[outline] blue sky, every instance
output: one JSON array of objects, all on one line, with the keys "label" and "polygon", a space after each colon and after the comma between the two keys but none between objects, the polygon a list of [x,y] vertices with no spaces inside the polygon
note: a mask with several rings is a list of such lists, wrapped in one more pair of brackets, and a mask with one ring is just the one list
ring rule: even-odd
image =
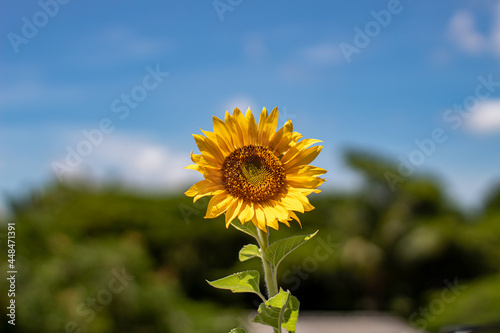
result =
[{"label": "blue sky", "polygon": [[201,177],[194,171],[181,169],[189,162],[189,151],[197,149],[190,134],[211,129],[212,114],[221,117],[227,109],[251,107],[257,115],[263,107],[281,109],[280,126],[289,118],[304,136],[323,140],[325,149],[314,164],[328,169],[326,188],[346,190],[356,187],[360,180],[343,164],[342,153],[347,148],[358,148],[411,165],[413,173],[432,173],[439,177],[450,196],[467,207],[477,205],[491,186],[500,179],[500,2],[487,0],[311,1],[218,0],[214,1],[98,1],[41,0],[37,1],[2,1],[0,10],[2,43],[0,65],[0,203],[9,195],[18,195],[56,178],[55,166],[64,180],[90,173],[95,179],[122,180],[129,185],[155,190],[182,189]]}]

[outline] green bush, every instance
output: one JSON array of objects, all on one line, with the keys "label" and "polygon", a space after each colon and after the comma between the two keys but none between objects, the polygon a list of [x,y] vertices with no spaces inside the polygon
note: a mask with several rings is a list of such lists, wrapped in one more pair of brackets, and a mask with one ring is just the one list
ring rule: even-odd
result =
[{"label": "green bush", "polygon": [[[16,266],[18,271],[16,285],[17,318],[15,328],[1,320],[0,329],[6,332],[62,332],[66,331],[97,332],[223,332],[239,325],[249,304],[259,305],[255,295],[233,294],[211,288],[204,280],[215,280],[238,270],[261,269],[255,259],[242,263],[237,260],[239,248],[253,239],[232,228],[225,230],[223,216],[213,220],[203,220],[208,200],[202,199],[196,203],[181,194],[155,195],[126,191],[117,186],[93,187],[82,183],[52,185],[11,202],[12,219],[16,224]],[[316,209],[301,216],[302,228],[296,223],[271,232],[271,239],[320,231],[313,239],[302,246],[282,263],[278,275],[283,287],[291,290],[301,301],[301,310],[375,310],[395,312],[411,323],[421,319],[419,309],[428,305],[449,281],[466,281],[467,288],[460,297],[426,325],[434,329],[446,323],[457,323],[476,318],[480,321],[494,320],[499,311],[500,231],[500,188],[493,190],[482,211],[473,216],[461,211],[446,197],[439,182],[429,177],[413,176],[391,186],[384,176],[384,172],[397,172],[389,162],[364,154],[352,152],[347,155],[348,164],[364,178],[364,185],[359,191],[346,194],[323,193],[309,197]],[[115,280],[117,274],[134,276],[121,289]],[[0,298],[0,306],[6,308],[8,299]],[[6,262],[2,262],[2,273],[7,271]]]}]

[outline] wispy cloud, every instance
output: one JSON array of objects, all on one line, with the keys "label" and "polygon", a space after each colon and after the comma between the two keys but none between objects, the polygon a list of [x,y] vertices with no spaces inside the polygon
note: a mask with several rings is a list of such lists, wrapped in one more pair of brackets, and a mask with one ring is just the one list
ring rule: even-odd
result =
[{"label": "wispy cloud", "polygon": [[290,52],[289,57],[280,63],[276,68],[276,76],[281,80],[288,83],[301,83],[308,82],[317,78],[320,77],[326,67],[336,66],[343,63],[343,56],[337,44],[326,42],[321,42],[316,44],[299,47]]},{"label": "wispy cloud", "polygon": [[493,30],[491,36],[492,43],[493,45],[493,49],[497,56],[500,56],[500,3],[498,3],[496,7],[495,14],[495,21],[493,26]]},{"label": "wispy cloud", "polygon": [[63,176],[69,178],[73,177],[77,178],[83,175],[90,176],[99,181],[112,179],[119,180],[126,185],[145,189],[166,191],[183,187],[195,179],[196,173],[183,168],[191,163],[188,152],[182,153],[174,151],[171,147],[155,142],[149,141],[134,136],[114,135],[105,140],[91,155],[85,158],[82,164]]},{"label": "wispy cloud", "polygon": [[250,106],[254,115],[256,111],[260,111],[261,110],[257,110],[257,105],[253,98],[252,98],[245,94],[240,94],[242,95],[237,95],[228,99],[224,104],[223,108],[220,110],[225,110],[223,111],[224,113],[227,109],[231,114],[235,108],[239,108],[244,114]]},{"label": "wispy cloud", "polygon": [[452,18],[449,24],[449,29],[451,37],[456,44],[464,50],[470,53],[480,53],[485,51],[488,43],[488,39],[476,30],[474,15],[468,11],[463,10],[456,13]]},{"label": "wispy cloud", "polygon": [[466,124],[466,129],[473,132],[478,133],[487,133],[496,132],[500,131],[500,98],[495,100],[488,100],[480,102],[475,108],[471,110],[471,115]]},{"label": "wispy cloud", "polygon": [[75,52],[71,55],[71,59],[85,65],[97,66],[102,65],[106,66],[127,63],[131,61],[145,61],[156,58],[168,53],[174,49],[174,45],[173,41],[149,36],[144,36],[138,33],[134,30],[126,27],[115,26],[106,28],[89,36],[87,40],[79,43],[75,47]]},{"label": "wispy cloud", "polygon": [[456,12],[451,19],[448,25],[448,32],[451,39],[459,48],[468,53],[475,55],[489,53],[500,57],[500,1],[490,11],[493,23],[492,28],[487,32],[480,32],[476,24],[476,15],[471,10],[461,10]]},{"label": "wispy cloud", "polygon": [[245,38],[243,42],[243,54],[251,60],[258,61],[265,60],[268,55],[268,48],[266,44],[265,39],[260,35],[252,35]]},{"label": "wispy cloud", "polygon": [[343,56],[337,44],[329,43],[323,43],[307,47],[300,51],[305,60],[310,63],[316,65],[332,65],[339,64],[343,60]]},{"label": "wispy cloud", "polygon": [[45,82],[35,78],[30,78],[17,81],[8,86],[4,87],[0,96],[0,106],[4,111],[9,108],[28,107],[51,107],[64,105],[82,100],[86,95],[85,90],[80,87],[73,84],[56,84]]}]

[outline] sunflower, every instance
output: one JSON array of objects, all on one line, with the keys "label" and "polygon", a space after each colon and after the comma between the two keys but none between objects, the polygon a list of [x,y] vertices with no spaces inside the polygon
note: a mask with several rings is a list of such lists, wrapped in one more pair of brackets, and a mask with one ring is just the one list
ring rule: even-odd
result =
[{"label": "sunflower", "polygon": [[245,115],[236,107],[232,116],[226,111],[224,121],[214,116],[213,121],[214,132],[202,131],[205,135],[193,134],[195,140],[201,154],[190,154],[194,164],[185,167],[200,172],[205,179],[193,185],[185,194],[190,197],[194,197],[194,202],[205,196],[212,196],[208,204],[205,218],[214,218],[224,213],[226,228],[237,217],[242,224],[251,221],[258,228],[267,232],[267,226],[278,230],[280,222],[288,226],[293,218],[300,224],[300,220],[295,213],[309,211],[314,208],[306,197],[313,192],[318,193],[317,188],[326,180],[317,176],[328,172],[323,169],[309,165],[321,151],[322,146],[310,146],[321,141],[313,139],[301,139],[302,135],[294,131],[291,119],[276,132],[279,115],[277,107],[268,115],[266,108],[262,109],[258,125],[249,107]]}]

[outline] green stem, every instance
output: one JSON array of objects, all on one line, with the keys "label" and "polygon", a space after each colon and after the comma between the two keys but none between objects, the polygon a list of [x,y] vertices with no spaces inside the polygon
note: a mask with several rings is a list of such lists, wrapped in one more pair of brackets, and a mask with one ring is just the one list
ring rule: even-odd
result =
[{"label": "green stem", "polygon": [[[260,246],[261,252],[261,259],[262,259],[265,281],[268,293],[268,299],[274,296],[278,293],[277,286],[277,282],[274,277],[274,268],[271,262],[266,259],[264,254],[266,250],[269,245],[269,232],[264,232],[260,229],[256,227],[258,234],[258,238],[257,240]],[[273,328],[273,333],[281,333],[281,328],[277,329],[278,328]]]},{"label": "green stem", "polygon": [[268,239],[269,235],[258,228],[257,228],[259,240],[259,244],[261,248],[261,257],[263,265],[265,280],[268,292],[268,297],[270,298],[274,296],[278,293],[277,286],[276,282],[274,278],[274,269],[272,263],[265,258],[264,254],[269,244],[269,240]]}]

